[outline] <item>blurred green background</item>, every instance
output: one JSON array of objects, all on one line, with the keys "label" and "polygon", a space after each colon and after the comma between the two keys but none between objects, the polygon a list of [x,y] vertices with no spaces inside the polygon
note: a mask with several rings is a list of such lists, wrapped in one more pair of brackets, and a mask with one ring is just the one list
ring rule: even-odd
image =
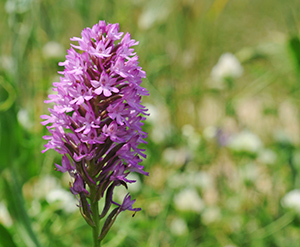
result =
[{"label": "blurred green background", "polygon": [[60,163],[61,157],[53,151],[41,154],[45,141],[41,138],[47,131],[40,123],[40,115],[47,113],[47,107],[44,103],[53,82],[58,80],[59,61],[63,61],[72,37],[79,36],[83,28],[92,26],[100,20],[120,24],[121,31],[130,33],[140,44],[135,48],[140,58],[140,64],[148,74],[142,85],[150,91],[150,96],[143,99],[151,114],[144,127],[148,133],[147,158],[143,163],[150,176],[145,178],[134,176],[139,181],[129,189],[136,200],[135,206],[144,208],[133,217],[128,213],[124,213],[118,219],[104,242],[104,246],[191,247],[300,247],[300,150],[299,99],[300,79],[300,2],[296,0],[127,0],[63,0],[0,0],[0,246],[6,247],[91,246],[92,234],[90,228],[84,221],[75,205],[76,201],[68,190],[68,177],[54,170],[54,162]]}]

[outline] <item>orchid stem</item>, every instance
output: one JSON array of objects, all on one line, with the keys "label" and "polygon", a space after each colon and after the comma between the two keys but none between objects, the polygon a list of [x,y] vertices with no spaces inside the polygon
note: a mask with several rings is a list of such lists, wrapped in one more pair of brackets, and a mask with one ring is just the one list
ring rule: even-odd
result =
[{"label": "orchid stem", "polygon": [[94,247],[99,247],[101,246],[100,241],[98,239],[100,231],[100,220],[99,213],[98,200],[95,200],[97,192],[97,188],[96,186],[92,186],[90,189],[91,195],[91,206],[92,218],[95,225],[93,228],[93,237]]}]

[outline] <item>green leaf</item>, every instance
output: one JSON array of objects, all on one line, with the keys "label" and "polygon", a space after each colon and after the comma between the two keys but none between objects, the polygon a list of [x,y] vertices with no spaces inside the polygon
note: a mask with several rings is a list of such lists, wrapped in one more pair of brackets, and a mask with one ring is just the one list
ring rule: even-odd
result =
[{"label": "green leaf", "polygon": [[79,195],[80,195],[80,199],[82,207],[80,207],[80,211],[83,217],[86,221],[91,227],[95,227],[95,223],[93,222],[90,212],[87,200],[85,195],[82,191]]},{"label": "green leaf", "polygon": [[11,165],[11,160],[17,155],[19,146],[15,144],[18,139],[19,131],[19,129],[16,118],[16,113],[12,107],[6,111],[2,112],[0,110],[0,134],[1,132],[0,139],[0,155],[1,159],[0,172]]},{"label": "green leaf", "polygon": [[1,238],[0,246],[7,247],[17,247],[17,246],[14,242],[13,238],[8,230],[1,224],[0,225],[0,240]]},{"label": "green leaf", "polygon": [[296,64],[296,69],[297,69],[299,73],[300,71],[300,41],[298,37],[292,37],[289,41],[289,46],[291,50],[292,54],[294,58],[295,66]]},{"label": "green leaf", "polygon": [[16,222],[16,228],[22,239],[27,246],[35,247],[39,247],[41,246],[38,241],[36,236],[32,229],[31,225],[31,221],[27,213],[25,206],[25,202],[22,194],[21,187],[14,173],[6,169],[3,173],[3,179],[5,191],[5,195],[9,212]]},{"label": "green leaf", "polygon": [[116,218],[120,212],[119,209],[119,207],[118,207],[113,210],[112,211],[106,219],[106,220],[101,231],[101,233],[98,239],[101,241],[106,235],[113,224],[115,222]]},{"label": "green leaf", "polygon": [[11,107],[15,100],[16,96],[15,90],[14,89],[4,78],[0,76],[0,87],[4,89],[7,93],[8,95],[6,99],[0,102],[0,111],[5,111],[9,109]]},{"label": "green leaf", "polygon": [[108,189],[106,193],[105,205],[100,216],[100,218],[106,217],[105,216],[109,210],[111,205],[111,199],[113,192],[113,188],[114,190],[115,185],[113,182]]}]

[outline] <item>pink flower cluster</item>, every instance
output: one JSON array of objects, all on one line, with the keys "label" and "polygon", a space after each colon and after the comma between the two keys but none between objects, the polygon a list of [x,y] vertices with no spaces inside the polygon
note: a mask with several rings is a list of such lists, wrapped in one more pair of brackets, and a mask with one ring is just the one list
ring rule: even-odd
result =
[{"label": "pink flower cluster", "polygon": [[77,195],[85,215],[89,215],[90,187],[97,188],[96,200],[100,200],[106,192],[106,205],[102,212],[102,216],[108,212],[107,208],[113,203],[117,205],[121,211],[128,210],[138,211],[138,208],[132,208],[133,201],[128,194],[121,205],[112,200],[113,189],[117,186],[135,182],[134,180],[128,180],[127,175],[131,172],[137,172],[141,174],[148,175],[139,164],[146,156],[143,149],[139,148],[139,144],[146,143],[145,138],[147,134],[141,130],[147,109],[141,104],[141,96],[148,95],[147,90],[139,85],[146,76],[145,72],[138,65],[138,57],[132,47],[138,44],[127,32],[124,37],[117,24],[106,24],[104,20],[90,28],[82,30],[81,38],[75,37],[70,40],[78,42],[78,45],[71,44],[66,60],[58,64],[65,67],[61,73],[60,82],[53,83],[54,94],[49,95],[49,99],[44,102],[53,105],[49,109],[50,115],[41,115],[43,125],[47,125],[50,135],[42,137],[48,141],[43,152],[52,149],[63,155],[61,165],[56,164],[56,168],[62,172],[69,172],[73,179],[70,189],[73,194]]}]

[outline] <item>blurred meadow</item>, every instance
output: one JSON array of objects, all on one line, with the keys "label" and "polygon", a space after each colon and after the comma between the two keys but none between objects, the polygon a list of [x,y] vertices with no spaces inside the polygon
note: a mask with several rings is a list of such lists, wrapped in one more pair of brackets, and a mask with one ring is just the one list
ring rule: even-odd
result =
[{"label": "blurred meadow", "polygon": [[104,242],[104,247],[170,247],[300,247],[300,241],[300,63],[300,2],[296,0],[131,0],[63,0],[0,0],[0,243],[2,247],[37,247],[92,246],[92,238],[90,228],[83,220],[76,206],[77,201],[69,191],[69,178],[54,170],[54,163],[60,163],[61,157],[53,151],[41,152],[46,141],[41,138],[48,132],[41,124],[40,115],[47,113],[46,99],[53,82],[58,80],[59,61],[64,61],[71,37],[78,36],[83,28],[92,26],[100,20],[120,24],[120,31],[131,33],[132,37],[140,42],[136,49],[140,63],[148,75],[142,85],[150,91],[150,96],[143,99],[151,114],[145,123],[144,130],[148,132],[147,159],[142,163],[151,176],[144,178],[133,176],[138,182],[129,188],[136,201],[135,206],[143,209],[134,216],[127,212],[120,215]]}]

